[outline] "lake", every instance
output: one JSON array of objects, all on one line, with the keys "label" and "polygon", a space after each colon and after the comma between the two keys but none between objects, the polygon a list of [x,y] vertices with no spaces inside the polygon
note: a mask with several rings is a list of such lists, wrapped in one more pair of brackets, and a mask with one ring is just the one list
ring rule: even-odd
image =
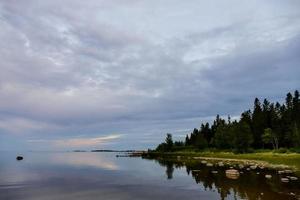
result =
[{"label": "lake", "polygon": [[[221,199],[267,199],[276,200],[299,199],[300,191],[300,186],[299,179],[288,183],[282,183],[280,179],[282,175],[278,175],[275,171],[257,170],[246,171],[236,179],[226,177],[225,173],[223,168],[208,167],[200,164],[190,164],[179,162],[150,160],[137,157],[116,157],[116,153],[68,152],[52,153],[54,152],[29,152],[22,154],[25,160],[19,161],[16,160],[17,153],[0,152],[0,200],[68,200],[87,199],[91,200],[96,199],[114,200],[169,199],[200,199],[204,200]],[[266,179],[264,174],[272,174],[272,179]]]}]

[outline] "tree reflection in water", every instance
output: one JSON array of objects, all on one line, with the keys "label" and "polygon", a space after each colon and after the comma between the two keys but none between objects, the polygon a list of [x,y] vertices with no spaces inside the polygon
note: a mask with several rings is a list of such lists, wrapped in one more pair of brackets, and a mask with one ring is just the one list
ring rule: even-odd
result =
[{"label": "tree reflection in water", "polygon": [[[187,175],[191,175],[197,184],[201,184],[206,190],[215,191],[219,193],[221,200],[225,199],[230,196],[232,196],[236,199],[242,199],[255,200],[260,199],[264,200],[299,199],[300,195],[300,181],[295,181],[288,183],[281,183],[280,178],[282,177],[277,174],[275,170],[261,169],[253,170],[249,171],[245,170],[240,170],[243,174],[237,179],[230,179],[225,175],[225,171],[229,167],[219,167],[215,166],[211,167],[207,167],[207,166],[198,162],[184,162],[176,160],[156,159],[155,160],[157,163],[166,168],[166,173],[167,179],[173,179],[173,173],[175,169],[186,168]],[[269,180],[265,178],[265,174],[271,174],[273,178]],[[218,171],[218,173],[212,173],[212,171]]]}]

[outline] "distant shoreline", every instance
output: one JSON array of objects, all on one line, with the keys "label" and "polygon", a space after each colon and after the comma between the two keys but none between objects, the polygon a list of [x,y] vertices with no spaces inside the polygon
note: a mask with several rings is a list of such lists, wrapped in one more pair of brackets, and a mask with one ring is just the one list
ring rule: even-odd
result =
[{"label": "distant shoreline", "polygon": [[73,152],[109,152],[124,153],[131,153],[142,152],[146,152],[142,150],[114,150],[100,149],[96,149],[94,150],[89,150],[91,151],[87,150],[73,150]]}]

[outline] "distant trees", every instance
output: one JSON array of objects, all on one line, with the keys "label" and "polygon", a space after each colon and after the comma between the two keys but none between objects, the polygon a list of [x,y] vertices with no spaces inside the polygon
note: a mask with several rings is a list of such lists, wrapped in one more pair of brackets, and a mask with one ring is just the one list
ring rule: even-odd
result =
[{"label": "distant trees", "polygon": [[256,149],[268,148],[269,149],[277,149],[282,147],[289,148],[300,148],[300,101],[299,93],[296,89],[293,96],[291,92],[287,94],[285,99],[285,103],[281,104],[279,102],[273,103],[270,102],[266,99],[264,99],[262,104],[259,99],[255,97],[253,110],[248,110],[242,113],[240,119],[232,122],[229,115],[227,120],[226,120],[217,115],[211,126],[207,123],[201,124],[200,129],[194,128],[191,134],[186,134],[185,141],[177,141],[173,142],[172,135],[168,133],[164,143],[158,145],[157,150],[160,151],[171,151],[177,148],[192,148],[200,150],[206,148],[229,149],[241,152],[248,152],[251,148]]}]

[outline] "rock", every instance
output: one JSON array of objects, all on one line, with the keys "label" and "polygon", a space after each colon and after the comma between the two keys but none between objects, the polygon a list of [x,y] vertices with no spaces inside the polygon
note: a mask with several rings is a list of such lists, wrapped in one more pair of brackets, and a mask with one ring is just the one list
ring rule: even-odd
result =
[{"label": "rock", "polygon": [[180,160],[181,158],[181,156],[177,156],[177,160]]},{"label": "rock", "polygon": [[245,169],[248,171],[250,171],[250,168]]},{"label": "rock", "polygon": [[250,169],[254,170],[258,167],[256,165],[252,165],[251,164]]},{"label": "rock", "polygon": [[258,172],[255,174],[259,175],[261,173]]},{"label": "rock", "polygon": [[299,180],[297,179],[299,178],[295,177],[292,176],[288,178],[293,181]]},{"label": "rock", "polygon": [[23,160],[23,157],[22,156],[18,156],[17,155],[16,160],[21,161],[19,160]]},{"label": "rock", "polygon": [[224,163],[223,162],[219,162],[218,165],[218,166],[223,167],[224,165]]},{"label": "rock", "polygon": [[202,164],[206,164],[208,162],[204,160],[201,161]]},{"label": "rock", "polygon": [[241,170],[242,168],[243,170],[244,166],[243,164],[239,164],[238,166]]},{"label": "rock", "polygon": [[278,174],[284,174],[286,172],[284,170],[280,170],[279,169]]},{"label": "rock", "polygon": [[234,179],[238,179],[238,178],[240,174],[238,170],[232,169],[227,170],[225,171],[226,175],[227,178]]},{"label": "rock", "polygon": [[216,174],[219,172],[217,171],[211,171],[211,173]]},{"label": "rock", "polygon": [[228,174],[239,174],[239,171],[235,169],[228,169],[230,170],[226,170],[225,173]]},{"label": "rock", "polygon": [[192,170],[192,172],[200,172],[202,170]]},{"label": "rock", "polygon": [[281,182],[288,183],[289,181],[289,179],[287,178],[281,178]]},{"label": "rock", "polygon": [[207,163],[206,166],[208,167],[212,167],[214,165],[211,163]]},{"label": "rock", "polygon": [[266,176],[265,174],[265,178],[270,179],[272,178],[272,175],[267,174]]},{"label": "rock", "polygon": [[293,171],[291,170],[284,170],[284,173],[289,174],[293,173]]}]

